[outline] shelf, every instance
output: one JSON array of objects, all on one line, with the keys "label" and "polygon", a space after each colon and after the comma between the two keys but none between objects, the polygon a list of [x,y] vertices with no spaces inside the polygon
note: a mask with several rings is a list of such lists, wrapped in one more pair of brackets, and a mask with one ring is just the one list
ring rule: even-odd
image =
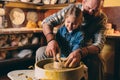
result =
[{"label": "shelf", "polygon": [[38,9],[61,9],[69,5],[67,4],[56,4],[52,5],[45,5],[40,7],[39,5],[37,8]]},{"label": "shelf", "polygon": [[31,29],[27,28],[6,28],[4,29],[0,29],[0,34],[14,34],[27,33],[37,33],[42,32],[42,28],[29,28]]},{"label": "shelf", "polygon": [[[3,29],[0,29],[0,35],[2,35],[5,34],[3,35],[8,34],[15,34],[28,33],[40,33],[44,30],[41,28],[7,28]],[[54,33],[56,33],[58,29],[58,28],[55,27],[54,29]]]},{"label": "shelf", "polygon": [[32,47],[33,48],[37,47],[36,48],[40,46],[40,44],[34,44],[30,45],[21,46],[17,46],[11,47],[13,46],[7,47],[1,47],[0,50],[1,51],[14,50],[20,49],[31,48]]},{"label": "shelf", "polygon": [[19,61],[17,60],[21,61],[25,60],[34,59],[34,57],[29,57],[31,58],[14,58],[2,60],[1,59],[0,64],[7,62],[8,63],[14,61]]},{"label": "shelf", "polygon": [[109,34],[105,36],[108,38],[120,38],[120,34]]},{"label": "shelf", "polygon": [[48,5],[44,5],[44,7],[42,3],[40,4],[29,3],[31,2],[27,3],[29,2],[7,2],[5,6],[8,7],[15,7],[22,8],[35,9],[61,9],[69,4],[57,4],[51,5],[53,4]]}]

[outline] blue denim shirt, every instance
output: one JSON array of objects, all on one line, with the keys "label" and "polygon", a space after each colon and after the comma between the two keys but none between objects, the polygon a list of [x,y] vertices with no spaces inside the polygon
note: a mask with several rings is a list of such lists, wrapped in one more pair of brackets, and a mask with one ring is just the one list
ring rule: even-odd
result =
[{"label": "blue denim shirt", "polygon": [[84,37],[83,32],[79,29],[81,28],[78,28],[69,33],[67,30],[68,29],[64,26],[60,28],[56,34],[56,39],[59,45],[61,53],[61,57],[66,57],[73,51],[83,46],[83,41]]}]

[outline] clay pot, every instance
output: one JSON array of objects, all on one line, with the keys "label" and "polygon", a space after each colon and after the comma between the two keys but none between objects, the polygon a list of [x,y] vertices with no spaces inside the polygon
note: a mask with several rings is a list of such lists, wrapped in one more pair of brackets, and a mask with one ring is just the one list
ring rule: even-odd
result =
[{"label": "clay pot", "polygon": [[86,77],[87,73],[87,67],[83,64],[79,64],[81,65],[75,68],[71,68],[61,69],[44,69],[44,67],[46,64],[53,63],[53,59],[49,58],[51,59],[48,59],[42,60],[36,63],[35,64],[35,78],[37,79],[44,80],[48,79],[46,80],[81,80],[84,76],[85,80],[87,80],[87,75]]}]

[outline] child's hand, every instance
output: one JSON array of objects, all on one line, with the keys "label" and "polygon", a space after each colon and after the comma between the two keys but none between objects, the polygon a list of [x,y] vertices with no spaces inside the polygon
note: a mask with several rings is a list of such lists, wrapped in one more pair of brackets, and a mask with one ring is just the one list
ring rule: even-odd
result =
[{"label": "child's hand", "polygon": [[77,50],[76,50],[71,53],[70,54],[67,58],[67,60],[64,65],[66,67],[76,67],[80,64],[81,56],[78,48]]},{"label": "child's hand", "polygon": [[60,55],[60,53],[57,53],[56,56],[56,61],[60,62],[61,64],[62,61]]}]

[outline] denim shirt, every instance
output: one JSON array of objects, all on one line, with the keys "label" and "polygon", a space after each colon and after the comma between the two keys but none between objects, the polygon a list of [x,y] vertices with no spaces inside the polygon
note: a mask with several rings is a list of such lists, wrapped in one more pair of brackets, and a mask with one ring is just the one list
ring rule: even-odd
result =
[{"label": "denim shirt", "polygon": [[62,57],[66,57],[73,51],[83,46],[83,41],[84,37],[83,33],[80,29],[80,27],[76,29],[69,33],[67,30],[68,29],[64,26],[62,27],[57,31],[56,35],[56,39],[58,43],[60,48],[61,54]]}]

